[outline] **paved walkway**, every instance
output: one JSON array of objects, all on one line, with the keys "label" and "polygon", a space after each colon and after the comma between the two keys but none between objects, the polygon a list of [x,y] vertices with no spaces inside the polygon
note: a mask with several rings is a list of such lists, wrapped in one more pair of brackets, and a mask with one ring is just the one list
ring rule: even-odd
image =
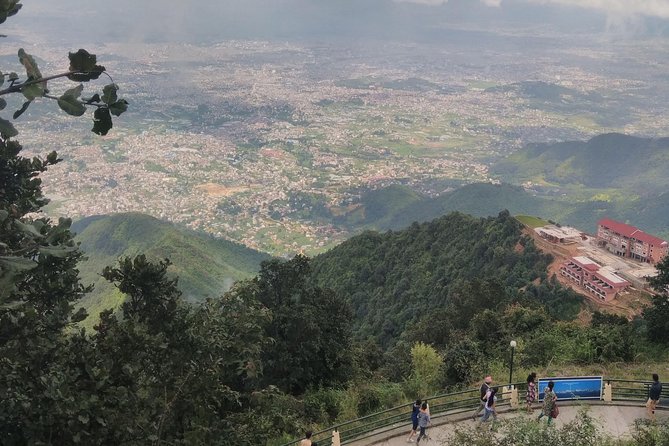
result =
[{"label": "paved walkway", "polygon": [[[600,427],[602,432],[615,437],[622,437],[628,434],[636,419],[646,418],[646,409],[641,404],[631,405],[617,404],[587,404],[590,414]],[[445,443],[455,426],[474,427],[476,422],[472,420],[462,420],[461,416],[456,420],[451,420],[447,417],[436,417],[432,420],[434,425],[428,431],[432,441],[426,442],[425,446],[436,446]],[[407,423],[406,428],[356,442],[350,444],[357,446],[373,445],[394,446],[407,446],[406,440],[411,425]],[[558,428],[575,419],[582,405],[571,405],[561,404],[559,417],[553,421]],[[499,413],[499,420],[503,420],[518,417],[531,417],[536,418],[541,412],[536,408],[531,415],[521,410]],[[657,420],[669,420],[669,412],[658,411]]]}]

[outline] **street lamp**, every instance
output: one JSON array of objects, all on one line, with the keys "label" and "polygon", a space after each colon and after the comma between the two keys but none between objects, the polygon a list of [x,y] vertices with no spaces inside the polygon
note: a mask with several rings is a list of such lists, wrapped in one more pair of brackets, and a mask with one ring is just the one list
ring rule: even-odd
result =
[{"label": "street lamp", "polygon": [[511,340],[509,345],[510,345],[511,350],[510,365],[509,388],[510,390],[512,387],[512,382],[513,368],[514,352],[517,345],[516,341],[515,340]]}]

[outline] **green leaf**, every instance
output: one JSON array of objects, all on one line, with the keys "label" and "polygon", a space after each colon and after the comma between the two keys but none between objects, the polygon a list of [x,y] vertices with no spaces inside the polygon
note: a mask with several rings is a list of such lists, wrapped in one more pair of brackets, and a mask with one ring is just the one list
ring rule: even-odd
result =
[{"label": "green leaf", "polygon": [[97,103],[101,102],[101,98],[100,98],[99,94],[95,93],[92,97],[88,98],[83,98],[84,101],[88,104]]},{"label": "green leaf", "polygon": [[99,78],[100,74],[105,71],[105,66],[96,65],[97,60],[95,55],[88,53],[85,49],[80,49],[75,53],[69,53],[70,65],[69,70],[77,73],[68,76],[69,79],[74,81],[85,82]]},{"label": "green leaf", "polygon": [[25,101],[20,109],[16,111],[13,115],[13,119],[17,119],[19,117],[26,111],[28,107],[31,103],[31,101]]},{"label": "green leaf", "polygon": [[87,318],[88,317],[88,313],[86,311],[83,307],[80,307],[71,317],[71,322],[76,323],[80,322]]},{"label": "green leaf", "polygon": [[128,107],[128,103],[125,99],[121,99],[109,105],[110,112],[115,116],[119,116],[126,111],[127,111]]},{"label": "green leaf", "polygon": [[86,107],[74,96],[67,93],[58,98],[57,102],[60,108],[68,114],[74,116],[82,116],[86,111]]},{"label": "green leaf", "polygon": [[31,84],[21,88],[21,91],[28,101],[32,101],[36,98],[42,97],[44,93],[44,88],[42,83],[34,83],[36,84]]},{"label": "green leaf", "polygon": [[106,135],[113,126],[112,120],[109,109],[105,107],[101,107],[95,110],[94,117],[94,125],[92,131],[97,134],[102,136]]},{"label": "green leaf", "polygon": [[0,223],[4,222],[7,219],[9,215],[8,211],[4,210],[0,210]]},{"label": "green leaf", "polygon": [[27,54],[22,47],[18,52],[19,62],[25,67],[27,75],[29,80],[41,79],[42,75],[35,60],[31,55]]},{"label": "green leaf", "polygon": [[18,220],[15,220],[14,223],[17,228],[21,231],[27,234],[30,234],[37,237],[42,237],[42,235],[34,225],[28,224],[22,222]]},{"label": "green leaf", "polygon": [[18,132],[11,122],[8,121],[4,119],[0,118],[0,135],[5,139],[17,136]]},{"label": "green leaf", "polygon": [[72,96],[76,98],[79,98],[83,90],[83,84],[80,84],[75,87],[67,90],[66,90],[63,96],[68,95],[68,96]]},{"label": "green leaf", "polygon": [[76,247],[49,246],[39,246],[38,249],[40,253],[58,258],[65,258],[69,256],[72,252],[78,251]]},{"label": "green leaf", "polygon": [[58,158],[57,152],[53,151],[48,154],[46,159],[48,164],[55,164],[59,162],[60,161]]},{"label": "green leaf", "polygon": [[102,101],[108,105],[117,102],[117,96],[118,86],[112,83],[104,86],[103,90]]},{"label": "green leaf", "polygon": [[5,99],[1,98],[0,99],[0,110],[3,110],[7,105],[7,103]]},{"label": "green leaf", "polygon": [[25,271],[30,270],[36,267],[37,263],[30,259],[21,257],[5,256],[0,256],[0,266],[11,273],[19,273]]},{"label": "green leaf", "polygon": [[21,9],[23,5],[18,2],[21,0],[2,0],[0,3],[0,24],[5,22],[7,18],[14,15]]}]

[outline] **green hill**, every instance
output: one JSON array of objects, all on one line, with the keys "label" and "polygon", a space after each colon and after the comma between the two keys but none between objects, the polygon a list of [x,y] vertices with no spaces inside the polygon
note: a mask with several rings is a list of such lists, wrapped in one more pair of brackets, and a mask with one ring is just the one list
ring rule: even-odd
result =
[{"label": "green hill", "polygon": [[[669,192],[658,195],[630,197],[606,200],[592,199],[576,200],[570,197],[556,196],[540,196],[521,187],[508,184],[497,185],[486,183],[474,183],[434,198],[418,196],[398,204],[385,206],[388,212],[385,216],[376,215],[376,219],[368,225],[380,230],[405,228],[415,222],[425,222],[454,211],[462,212],[479,217],[493,216],[506,209],[513,215],[530,215],[552,220],[577,227],[592,234],[596,229],[597,221],[605,216],[640,227],[646,231],[669,239]],[[383,191],[378,191],[379,196]]]},{"label": "green hill", "polygon": [[[428,321],[436,313],[450,307],[449,314],[456,315],[459,310],[451,304],[460,296],[473,301],[464,306],[475,307],[476,295],[485,300],[492,296],[500,302],[484,305],[502,305],[519,289],[538,279],[545,278],[550,257],[536,250],[531,241],[521,237],[521,224],[504,211],[496,217],[477,218],[459,213],[453,213],[427,223],[413,224],[404,230],[381,233],[369,231],[348,240],[329,251],[313,259],[313,272],[316,282],[323,287],[333,289],[350,300],[355,316],[355,331],[359,337],[373,336],[384,345],[392,344],[412,324]],[[573,317],[578,310],[577,298],[563,296],[563,300],[552,307],[561,316]],[[469,320],[473,315],[462,314],[461,320]]]},{"label": "green hill", "polygon": [[231,286],[234,281],[252,276],[257,272],[261,261],[268,259],[268,255],[252,250],[241,245],[185,229],[143,214],[128,213],[85,218],[73,224],[72,229],[77,234],[76,238],[88,258],[79,267],[84,283],[93,283],[96,289],[81,302],[95,316],[103,309],[117,306],[124,298],[99,275],[105,266],[114,265],[119,257],[146,254],[148,258],[157,259],[169,258],[173,264],[170,270],[179,277],[179,286],[187,300],[199,300],[220,295]]},{"label": "green hill", "polygon": [[614,133],[596,136],[588,141],[574,141],[551,144],[533,144],[515,153],[504,160],[491,167],[491,173],[499,176],[505,181],[517,184],[527,181],[540,185],[562,189],[574,188],[615,189],[624,194],[633,193],[643,195],[664,193],[669,187],[669,138],[649,139]]}]

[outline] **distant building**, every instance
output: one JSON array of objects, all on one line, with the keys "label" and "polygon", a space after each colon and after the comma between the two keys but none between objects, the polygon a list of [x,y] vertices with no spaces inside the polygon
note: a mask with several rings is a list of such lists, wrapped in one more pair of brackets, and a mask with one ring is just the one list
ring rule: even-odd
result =
[{"label": "distant building", "polygon": [[609,219],[603,219],[598,222],[598,227],[597,236],[598,244],[614,254],[647,263],[656,264],[669,253],[669,242],[644,232],[636,227],[622,223]]},{"label": "distant building", "polygon": [[581,287],[589,294],[605,301],[609,301],[616,297],[619,293],[630,285],[630,283],[616,274],[613,270],[608,267],[603,267],[589,258],[584,256],[578,256],[570,259],[563,263],[560,269],[560,274]]},{"label": "distant building", "polygon": [[553,243],[574,243],[582,239],[584,234],[580,231],[571,227],[551,225],[547,225],[541,227],[535,228],[535,232],[541,237]]}]

